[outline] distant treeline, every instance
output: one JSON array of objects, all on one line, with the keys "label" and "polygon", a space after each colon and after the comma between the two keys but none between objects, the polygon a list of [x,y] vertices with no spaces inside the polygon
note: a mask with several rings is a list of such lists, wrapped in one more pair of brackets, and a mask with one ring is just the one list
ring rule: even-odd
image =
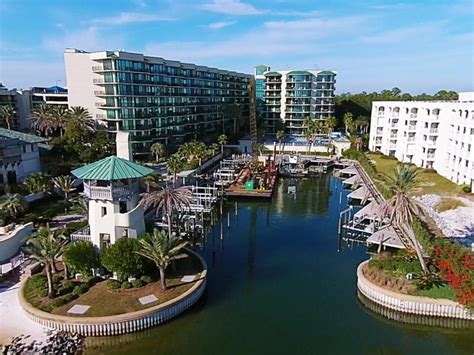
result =
[{"label": "distant treeline", "polygon": [[380,93],[376,92],[366,93],[368,92],[363,92],[355,94],[347,93],[343,93],[335,97],[335,116],[338,122],[338,127],[343,127],[343,117],[346,112],[351,112],[355,118],[361,116],[366,117],[370,117],[371,109],[373,101],[385,101],[408,100],[456,100],[458,96],[457,92],[442,90],[434,94],[426,94],[412,95],[409,93],[404,93],[398,88],[394,88],[390,90],[382,90]]}]

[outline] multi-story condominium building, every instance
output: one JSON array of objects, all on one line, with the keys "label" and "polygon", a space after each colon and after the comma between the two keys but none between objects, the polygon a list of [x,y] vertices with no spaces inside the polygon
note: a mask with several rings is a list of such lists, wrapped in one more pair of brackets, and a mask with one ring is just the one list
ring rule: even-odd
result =
[{"label": "multi-story condominium building", "polygon": [[61,105],[68,106],[68,102],[67,89],[58,86],[48,87],[32,87],[28,90],[8,89],[0,84],[0,105],[10,105],[15,111],[15,115],[11,121],[11,128],[17,128],[26,129],[30,128],[32,111],[36,107],[41,104],[52,105]]},{"label": "multi-story condominium building", "polygon": [[459,93],[459,100],[451,101],[381,101],[373,102],[372,107],[370,137],[369,148],[373,151],[379,151],[387,155],[395,156],[399,161],[412,163],[419,167],[435,169],[439,174],[458,184],[472,184],[474,180],[474,93]]},{"label": "multi-story condominium building", "polygon": [[35,107],[42,104],[51,105],[62,105],[66,107],[68,106],[68,89],[58,86],[53,86],[51,87],[33,87],[28,90],[24,90],[23,93],[29,95],[30,99],[30,103],[31,109]]},{"label": "multi-story condominium building", "polygon": [[104,123],[108,131],[112,133],[121,130],[130,132],[134,155],[148,155],[150,146],[157,141],[165,143],[173,142],[179,144],[186,140],[199,137],[204,138],[230,130],[232,117],[224,117],[222,110],[224,104],[239,104],[244,115],[248,113],[248,97],[247,88],[251,75],[164,59],[135,53],[106,51],[91,53],[75,49],[67,49],[64,53],[70,106],[82,106],[88,109],[94,118]]},{"label": "multi-story condominium building", "polygon": [[33,135],[11,130],[0,128],[0,183],[9,183],[13,184],[23,180],[28,174],[41,171],[39,149],[46,139]]},{"label": "multi-story condominium building", "polygon": [[262,65],[258,65],[255,72],[257,101],[262,99],[264,103],[263,115],[269,132],[275,132],[277,128],[277,123],[280,119],[285,125],[286,133],[298,135],[303,135],[304,129],[303,124],[303,120],[308,117],[323,120],[334,115],[334,96],[336,77],[336,71],[308,70],[297,70],[271,71],[270,67]]}]

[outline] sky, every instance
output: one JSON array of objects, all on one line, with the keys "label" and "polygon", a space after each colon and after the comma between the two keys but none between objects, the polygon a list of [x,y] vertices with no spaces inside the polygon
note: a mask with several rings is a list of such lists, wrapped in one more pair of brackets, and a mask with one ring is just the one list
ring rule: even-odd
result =
[{"label": "sky", "polygon": [[394,1],[372,0],[361,1],[323,0],[129,0],[47,0],[0,0],[0,81],[10,88],[28,88],[32,86],[66,85],[63,57],[64,49],[70,47],[91,51],[123,50],[253,74],[254,65],[265,64],[275,69],[325,69],[338,71],[336,88],[338,93],[347,92],[376,91],[398,87],[405,92],[418,93],[433,93],[439,90],[474,91],[474,0],[428,0]]}]

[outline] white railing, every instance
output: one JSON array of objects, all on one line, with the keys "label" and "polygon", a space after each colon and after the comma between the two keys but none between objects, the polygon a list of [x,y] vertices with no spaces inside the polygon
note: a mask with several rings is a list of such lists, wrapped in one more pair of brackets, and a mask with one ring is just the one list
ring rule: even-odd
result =
[{"label": "white railing", "polygon": [[115,186],[110,186],[106,187],[98,186],[92,186],[86,183],[84,185],[84,192],[89,198],[94,199],[105,199],[109,200],[118,198],[125,197],[138,192],[138,183],[136,182],[130,185],[121,187]]},{"label": "white railing", "polygon": [[417,118],[417,114],[413,113],[411,115],[410,113],[410,118]]},{"label": "white railing", "polygon": [[474,314],[467,308],[456,302],[445,299],[434,299],[403,294],[384,289],[368,280],[363,273],[363,269],[369,262],[364,260],[357,268],[357,285],[359,290],[365,297],[378,304],[391,309],[406,313],[439,317],[455,318],[459,319],[474,320]]},{"label": "white railing", "polygon": [[438,128],[431,128],[430,131],[430,133],[438,133]]},{"label": "white railing", "polygon": [[416,130],[416,126],[415,125],[411,125],[407,128],[410,130]]}]

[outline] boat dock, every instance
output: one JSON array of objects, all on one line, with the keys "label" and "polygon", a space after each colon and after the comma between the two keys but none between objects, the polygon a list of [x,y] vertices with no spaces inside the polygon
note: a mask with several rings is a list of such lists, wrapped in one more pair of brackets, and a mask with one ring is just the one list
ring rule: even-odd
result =
[{"label": "boat dock", "polygon": [[[393,227],[388,219],[381,217],[380,211],[385,200],[358,162],[353,162],[350,164],[341,165],[342,169],[338,171],[338,176],[343,179],[342,183],[343,187],[352,190],[347,197],[352,206],[340,213],[339,227],[338,231],[341,238],[346,241],[353,242],[364,243],[368,246],[373,245],[378,245],[379,250],[386,247],[401,249],[406,248],[409,242],[401,232]],[[354,206],[363,206],[360,210],[354,213]]]}]

